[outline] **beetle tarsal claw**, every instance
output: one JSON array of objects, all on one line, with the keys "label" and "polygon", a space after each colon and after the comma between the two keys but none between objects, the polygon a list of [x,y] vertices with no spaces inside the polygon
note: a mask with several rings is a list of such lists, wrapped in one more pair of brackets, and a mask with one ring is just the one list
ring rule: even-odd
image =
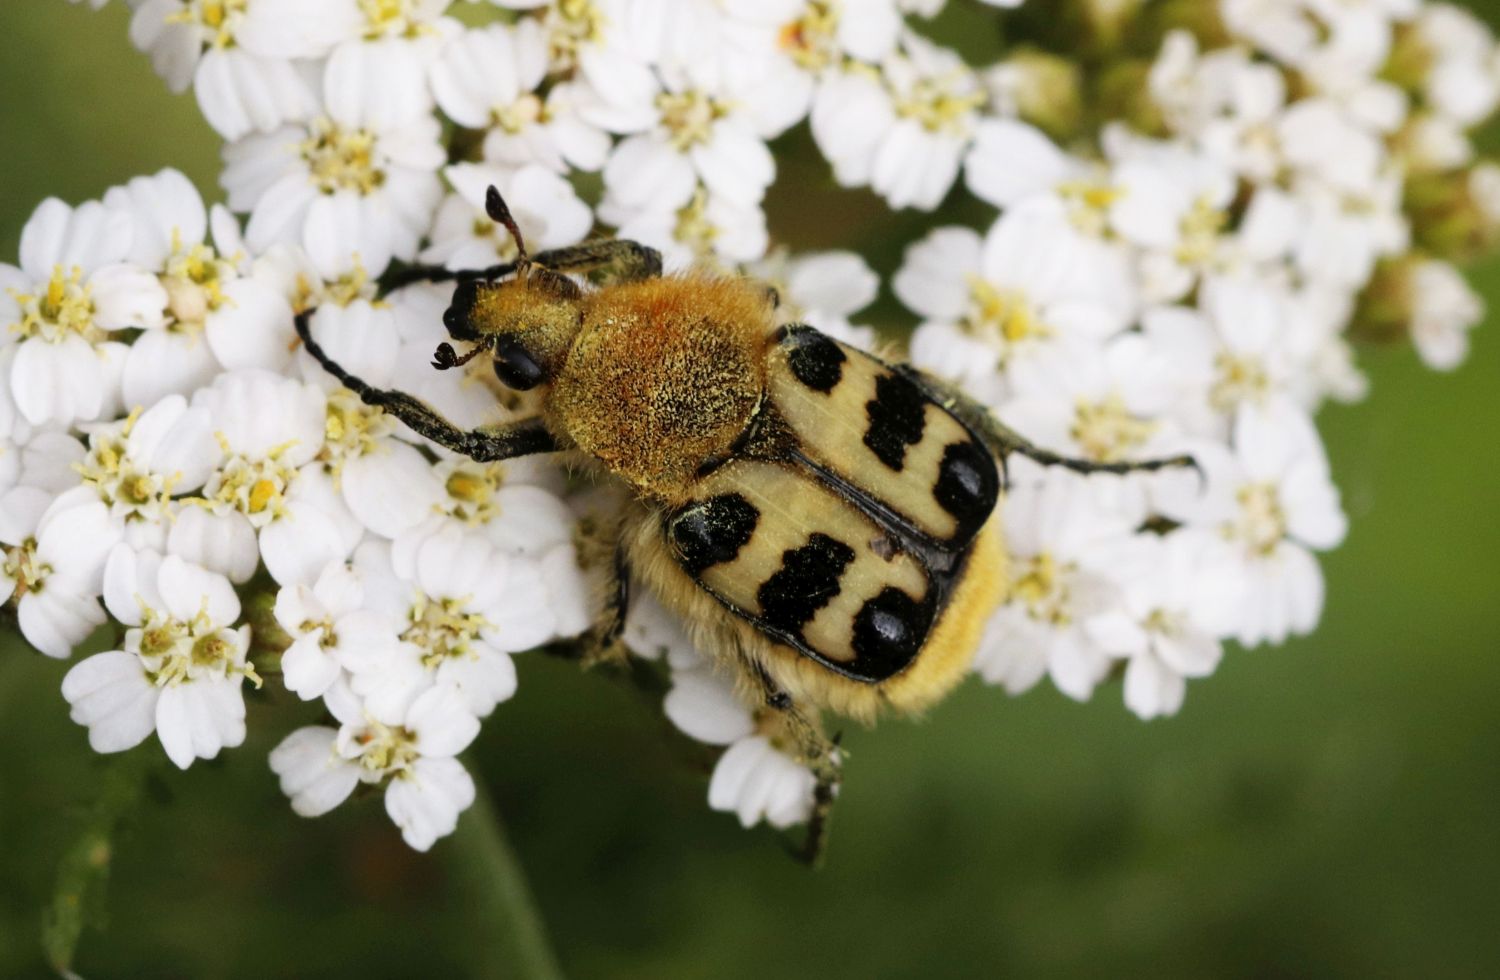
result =
[{"label": "beetle tarsal claw", "polygon": [[445,370],[466,364],[477,356],[485,349],[483,346],[475,347],[462,356],[457,355],[451,344],[444,342],[439,344],[434,354],[432,366],[439,370]]}]

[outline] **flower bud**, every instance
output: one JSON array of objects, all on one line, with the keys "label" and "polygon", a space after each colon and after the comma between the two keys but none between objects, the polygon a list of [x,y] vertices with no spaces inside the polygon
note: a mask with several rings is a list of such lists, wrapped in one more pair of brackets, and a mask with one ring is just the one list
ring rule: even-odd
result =
[{"label": "flower bud", "polygon": [[1036,50],[1024,50],[985,71],[984,81],[998,114],[1017,117],[1039,127],[1061,143],[1077,135],[1082,121],[1083,108],[1082,73],[1078,64],[1060,56]]}]

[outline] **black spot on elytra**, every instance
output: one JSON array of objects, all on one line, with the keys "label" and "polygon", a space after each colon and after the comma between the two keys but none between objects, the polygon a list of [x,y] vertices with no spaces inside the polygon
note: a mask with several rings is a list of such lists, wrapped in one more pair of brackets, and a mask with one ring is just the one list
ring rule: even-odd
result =
[{"label": "black spot on elytra", "polygon": [[964,539],[972,536],[987,520],[996,503],[999,491],[999,477],[994,458],[975,441],[966,440],[950,444],[945,448],[933,494],[938,503],[955,518],[958,526],[953,538]]},{"label": "black spot on elytra", "polygon": [[743,546],[751,540],[760,517],[759,511],[740,494],[731,493],[716,496],[690,506],[677,514],[670,522],[668,532],[683,568],[695,577],[712,566],[734,560]]},{"label": "black spot on elytra", "polygon": [[788,363],[793,374],[804,386],[826,394],[839,384],[847,356],[834,340],[808,326],[795,325],[782,328],[781,343],[788,349]]},{"label": "black spot on elytra", "polygon": [[912,661],[925,641],[933,618],[932,604],[914,600],[905,592],[893,587],[887,587],[874,597],[865,602],[853,622],[852,646],[857,658],[851,668],[861,676],[874,680],[880,680],[895,674]]},{"label": "black spot on elytra", "polygon": [[813,533],[805,545],[784,551],[781,568],[762,583],[757,596],[762,611],[761,618],[771,627],[793,634],[799,634],[804,624],[840,593],[840,578],[845,569],[855,559],[855,552],[849,545],[821,533]]},{"label": "black spot on elytra", "polygon": [[888,468],[899,472],[903,467],[907,447],[920,441],[925,427],[925,409],[928,401],[920,389],[908,379],[892,374],[885,374],[876,379],[876,397],[865,404],[869,424],[862,440]]}]

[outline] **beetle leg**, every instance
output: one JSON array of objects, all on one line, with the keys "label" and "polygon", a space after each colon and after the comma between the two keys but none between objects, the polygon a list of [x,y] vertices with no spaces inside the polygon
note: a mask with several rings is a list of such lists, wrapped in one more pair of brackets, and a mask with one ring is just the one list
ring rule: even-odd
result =
[{"label": "beetle leg", "polygon": [[[615,271],[614,281],[627,282],[659,277],[662,272],[662,260],[658,251],[632,240],[604,240],[540,252],[531,257],[532,264],[559,272],[580,272],[611,265]],[[519,263],[512,261],[474,270],[454,270],[440,266],[414,265],[390,270],[379,279],[379,293],[383,296],[409,285],[424,282],[435,283],[493,281],[516,271]]]},{"label": "beetle leg", "polygon": [[475,270],[454,270],[441,266],[416,265],[393,268],[380,277],[378,284],[379,295],[384,296],[404,287],[423,282],[438,283],[495,280],[516,270],[518,264],[513,261]]},{"label": "beetle leg", "polygon": [[1104,473],[1120,475],[1139,472],[1152,472],[1169,468],[1190,467],[1202,475],[1202,468],[1192,456],[1184,455],[1159,459],[1107,463],[1065,456],[1038,446],[1000,421],[991,410],[950,383],[942,381],[909,365],[900,365],[897,370],[922,387],[932,399],[967,425],[1003,463],[1011,453],[1018,453],[1044,465],[1056,466],[1083,474]]},{"label": "beetle leg", "polygon": [[394,416],[415,431],[438,444],[480,462],[491,462],[533,454],[557,451],[560,447],[539,418],[534,417],[467,430],[458,428],[420,400],[403,392],[376,388],[349,373],[327,355],[310,334],[310,319],[314,310],[305,310],[295,317],[296,329],[310,355],[324,368],[365,402]]},{"label": "beetle leg", "polygon": [[631,591],[630,570],[623,539],[616,543],[611,561],[603,616],[588,637],[584,665],[590,667],[603,663],[622,663],[629,659],[629,652],[622,641],[627,619]]},{"label": "beetle leg", "polygon": [[633,241],[620,239],[608,239],[540,252],[531,258],[535,264],[560,272],[579,272],[601,267],[612,267],[614,272],[613,281],[624,282],[639,281],[659,277],[662,273],[662,258],[657,250]]},{"label": "beetle leg", "polygon": [[763,695],[766,708],[776,713],[780,731],[775,733],[796,753],[797,760],[811,771],[815,779],[813,804],[803,844],[796,853],[800,860],[812,867],[819,866],[825,853],[833,807],[840,786],[842,758],[838,737],[829,740],[815,717],[809,717],[771,678],[760,664],[752,661],[748,665]]}]

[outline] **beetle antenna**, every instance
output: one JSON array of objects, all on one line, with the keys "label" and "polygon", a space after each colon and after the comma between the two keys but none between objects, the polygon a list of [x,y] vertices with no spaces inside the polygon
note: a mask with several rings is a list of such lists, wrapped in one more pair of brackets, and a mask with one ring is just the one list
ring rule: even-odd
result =
[{"label": "beetle antenna", "polygon": [[449,343],[445,342],[437,346],[431,366],[439,370],[446,370],[463,365],[472,360],[488,348],[484,345],[476,346],[462,356],[457,355],[453,347]]},{"label": "beetle antenna", "polygon": [[512,236],[518,250],[517,269],[523,269],[529,265],[530,261],[520,229],[496,186],[490,185],[486,191],[485,208],[488,216],[494,221],[504,226]]}]

